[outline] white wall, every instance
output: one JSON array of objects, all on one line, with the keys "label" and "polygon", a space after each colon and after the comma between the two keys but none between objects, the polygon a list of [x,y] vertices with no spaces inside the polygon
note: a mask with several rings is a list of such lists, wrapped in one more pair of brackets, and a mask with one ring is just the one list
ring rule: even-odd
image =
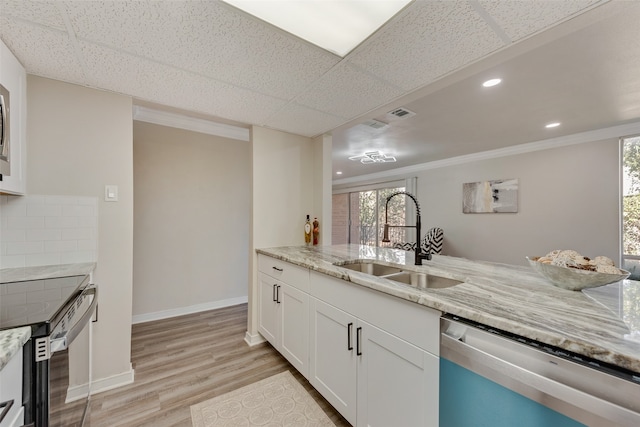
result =
[{"label": "white wall", "polygon": [[[619,239],[619,174],[618,139],[610,139],[605,141],[580,144],[423,171],[418,174],[418,196],[423,214],[423,230],[436,226],[443,228],[445,235],[444,253],[453,256],[514,264],[527,264],[525,256],[542,255],[554,249],[574,249],[587,256],[605,255],[619,261],[620,244]],[[481,214],[462,214],[462,183],[517,177],[519,181],[519,213]]]},{"label": "white wall", "polygon": [[133,306],[134,323],[246,302],[247,294],[249,246],[250,176],[251,159],[249,142],[231,139],[136,121],[133,126],[134,152],[134,265]]},{"label": "white wall", "polygon": [[321,222],[320,213],[316,213],[313,209],[320,209],[316,200],[315,178],[316,170],[314,155],[319,155],[314,149],[312,139],[255,126],[252,128],[251,145],[252,169],[252,205],[249,280],[249,311],[247,341],[258,340],[256,311],[257,291],[257,257],[255,253],[256,248],[304,244],[304,224],[307,213],[312,217],[317,216]]},{"label": "white wall", "polygon": [[[98,231],[97,266],[93,279],[99,287],[99,320],[94,326],[94,377],[98,389],[132,380],[132,373],[130,365],[133,238],[133,164],[132,141],[132,99],[128,97],[29,75],[27,84],[28,100],[28,193],[42,195],[98,197]],[[117,185],[119,189],[119,202],[104,202],[104,188],[106,184]]]}]

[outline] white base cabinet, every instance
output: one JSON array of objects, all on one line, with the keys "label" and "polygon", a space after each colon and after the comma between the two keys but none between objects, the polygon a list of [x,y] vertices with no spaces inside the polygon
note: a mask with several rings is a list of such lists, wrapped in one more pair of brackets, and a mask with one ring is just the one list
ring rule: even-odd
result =
[{"label": "white base cabinet", "polygon": [[[308,289],[309,271],[274,259],[259,257],[259,265],[258,282],[259,290],[258,329],[261,335],[268,341],[300,372],[306,377],[308,376],[309,356],[309,341],[308,337],[309,325],[309,294],[299,288]],[[285,280],[290,281],[296,285],[285,283]]]},{"label": "white base cabinet", "polygon": [[259,254],[258,259],[258,330],[352,425],[378,427],[398,426],[407,427],[438,427],[438,416],[440,312],[420,305]]},{"label": "white base cabinet", "polygon": [[439,363],[438,357],[362,320],[320,300],[311,298],[311,341],[310,382],[353,426],[438,426],[438,403]]},{"label": "white base cabinet", "polygon": [[[6,403],[11,401],[11,407],[0,423],[0,427],[18,427],[24,425],[24,408],[22,404],[22,380],[23,352],[21,348],[9,361],[0,372],[0,402]],[[4,410],[4,405],[0,411]]]},{"label": "white base cabinet", "polygon": [[361,350],[358,357],[357,382],[357,426],[431,426],[438,427],[439,358],[365,322],[360,321],[361,333],[359,338]]}]

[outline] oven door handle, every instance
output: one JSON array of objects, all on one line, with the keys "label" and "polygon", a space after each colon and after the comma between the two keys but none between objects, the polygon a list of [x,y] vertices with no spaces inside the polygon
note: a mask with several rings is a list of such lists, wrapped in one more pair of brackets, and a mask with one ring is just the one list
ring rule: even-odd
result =
[{"label": "oven door handle", "polygon": [[82,293],[83,296],[93,295],[92,301],[89,307],[83,314],[79,321],[75,323],[73,327],[63,336],[51,340],[50,345],[50,349],[51,353],[65,350],[75,339],[90,321],[98,302],[98,294],[97,287],[92,286],[85,289]]}]

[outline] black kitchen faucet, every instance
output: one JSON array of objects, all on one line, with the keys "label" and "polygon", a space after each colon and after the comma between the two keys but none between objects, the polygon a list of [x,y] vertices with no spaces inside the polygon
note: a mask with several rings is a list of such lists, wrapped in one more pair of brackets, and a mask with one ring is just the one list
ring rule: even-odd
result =
[{"label": "black kitchen faucet", "polygon": [[[387,198],[385,206],[385,221],[382,242],[389,243],[389,227],[416,228],[415,262],[415,265],[422,265],[422,259],[431,260],[431,254],[429,250],[423,254],[420,242],[421,236],[421,219],[420,206],[416,198],[410,193],[403,191],[399,191],[392,194]],[[388,202],[394,197],[403,194],[412,199],[416,206],[416,223],[414,226],[400,225],[396,225],[390,226],[388,223]]]}]

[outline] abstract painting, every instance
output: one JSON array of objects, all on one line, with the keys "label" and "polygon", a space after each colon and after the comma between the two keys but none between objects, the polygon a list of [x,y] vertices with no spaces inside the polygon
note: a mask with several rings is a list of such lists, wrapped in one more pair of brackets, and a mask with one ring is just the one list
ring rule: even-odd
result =
[{"label": "abstract painting", "polygon": [[463,183],[463,213],[514,213],[518,212],[518,179],[504,179],[470,183]]}]

